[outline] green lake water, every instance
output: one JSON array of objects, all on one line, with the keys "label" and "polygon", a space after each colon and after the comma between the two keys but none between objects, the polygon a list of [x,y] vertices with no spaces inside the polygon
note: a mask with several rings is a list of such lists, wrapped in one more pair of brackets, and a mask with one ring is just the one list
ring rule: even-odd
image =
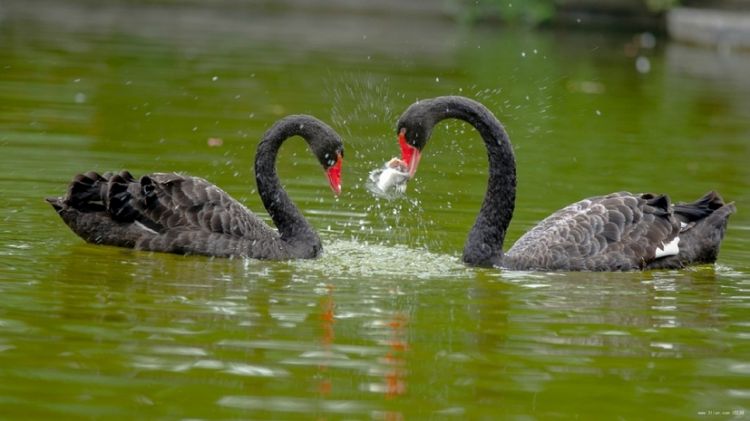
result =
[{"label": "green lake water", "polygon": [[[218,8],[40,3],[35,7],[15,2],[0,7],[0,400],[1,419],[634,419],[744,419],[750,411],[750,55],[696,49],[657,38],[654,49],[638,34],[474,28],[408,15],[352,15],[309,11],[258,13],[250,8]],[[480,137],[465,123],[447,122],[436,128],[406,200],[375,200],[363,186],[368,172],[398,153],[394,126],[399,113],[417,99],[457,93],[483,101],[507,127],[514,145],[518,167],[518,200],[506,247],[550,212],[584,197],[623,190],[665,192],[675,201],[689,201],[713,189],[737,204],[717,263],[683,270],[636,273],[529,273],[467,268],[459,262],[463,243],[481,202],[487,177],[486,156]],[[321,234],[326,252],[319,260],[281,262],[177,256],[85,244],[67,228],[42,198],[62,194],[74,173],[91,170],[179,171],[209,179],[268,220],[255,190],[252,163],[256,142],[275,120],[290,113],[312,113],[332,125],[346,141],[342,196],[333,198],[322,171],[299,138],[286,142],[278,159],[279,173],[290,195]],[[209,147],[211,138],[222,139],[221,147]]]}]

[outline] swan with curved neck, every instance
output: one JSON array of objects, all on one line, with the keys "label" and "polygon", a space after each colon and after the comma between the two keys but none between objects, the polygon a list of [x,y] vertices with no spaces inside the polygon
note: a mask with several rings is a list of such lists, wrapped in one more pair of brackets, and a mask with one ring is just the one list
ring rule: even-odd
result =
[{"label": "swan with curved neck", "polygon": [[479,132],[485,144],[489,161],[489,176],[487,188],[478,216],[468,235],[463,254],[464,263],[474,266],[492,266],[523,270],[627,270],[657,268],[678,268],[693,264],[715,262],[728,218],[736,210],[733,203],[725,204],[718,194],[711,192],[693,203],[672,205],[666,195],[618,193],[584,199],[555,212],[519,239],[506,253],[502,246],[515,207],[516,171],[514,156],[508,133],[492,112],[479,102],[461,96],[445,96],[420,101],[410,106],[398,119],[397,130],[403,160],[411,177],[415,175],[425,147],[435,126],[442,120],[453,118],[468,122]]},{"label": "swan with curved neck", "polygon": [[70,184],[66,196],[47,199],[68,226],[87,242],[154,251],[227,257],[233,256],[275,260],[318,257],[322,251],[321,239],[283,189],[276,171],[275,161],[282,143],[291,137],[300,136],[305,140],[325,171],[331,187],[337,196],[341,190],[341,168],[344,152],[342,140],[333,129],[314,117],[303,115],[292,115],[279,120],[264,135],[257,148],[255,163],[255,173],[259,196],[278,230],[272,229],[257,216],[218,187],[200,178],[171,173],[156,173],[145,175],[137,180],[128,172],[100,174],[93,172],[77,175]]}]

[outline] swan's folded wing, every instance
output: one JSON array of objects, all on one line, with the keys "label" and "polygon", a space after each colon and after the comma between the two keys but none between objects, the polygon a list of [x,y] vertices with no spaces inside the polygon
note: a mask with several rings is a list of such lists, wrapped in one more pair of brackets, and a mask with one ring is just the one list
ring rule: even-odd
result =
[{"label": "swan's folded wing", "polygon": [[505,259],[511,267],[523,269],[574,270],[627,270],[643,268],[655,259],[677,253],[679,222],[671,215],[669,199],[665,196],[655,196],[650,194],[636,195],[624,192],[590,198],[568,206],[548,217],[519,239],[508,252]]},{"label": "swan's folded wing", "polygon": [[128,184],[127,190],[139,214],[138,221],[157,232],[175,229],[192,229],[250,239],[272,237],[279,235],[258,217],[221,189],[203,179],[171,173],[156,173],[143,176],[138,182]]}]

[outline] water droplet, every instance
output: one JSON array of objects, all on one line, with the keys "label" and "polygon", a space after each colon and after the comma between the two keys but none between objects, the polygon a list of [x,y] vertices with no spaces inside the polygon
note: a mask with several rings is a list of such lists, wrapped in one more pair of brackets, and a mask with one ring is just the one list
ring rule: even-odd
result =
[{"label": "water droplet", "polygon": [[642,56],[639,56],[636,60],[636,61],[635,65],[638,72],[643,74],[648,73],[650,72],[651,68],[650,60],[646,57]]},{"label": "water droplet", "polygon": [[521,56],[524,57],[526,57],[526,52],[521,52]]},{"label": "water droplet", "polygon": [[86,100],[86,96],[84,93],[80,92],[77,92],[75,96],[75,102],[79,104],[84,103]]},{"label": "water droplet", "polygon": [[641,34],[639,38],[641,47],[648,49],[651,49],[655,47],[656,43],[656,39],[654,35],[649,32],[645,32]]},{"label": "water droplet", "polygon": [[212,78],[212,82],[213,80],[214,82],[218,80],[218,76],[213,76]]},{"label": "water droplet", "polygon": [[600,110],[596,110],[595,112],[597,116],[601,116],[601,114],[602,114]]},{"label": "water droplet", "polygon": [[435,80],[436,82],[440,82],[439,77],[436,77]]}]

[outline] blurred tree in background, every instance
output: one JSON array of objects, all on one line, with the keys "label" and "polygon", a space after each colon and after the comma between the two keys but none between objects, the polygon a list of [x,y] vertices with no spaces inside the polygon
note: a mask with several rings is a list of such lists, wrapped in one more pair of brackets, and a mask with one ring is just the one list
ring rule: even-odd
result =
[{"label": "blurred tree in background", "polygon": [[497,20],[513,23],[527,24],[534,26],[551,22],[557,20],[561,15],[571,11],[582,13],[616,15],[658,15],[680,4],[681,0],[514,0],[479,0],[465,2],[466,11],[464,16],[468,21]]}]

